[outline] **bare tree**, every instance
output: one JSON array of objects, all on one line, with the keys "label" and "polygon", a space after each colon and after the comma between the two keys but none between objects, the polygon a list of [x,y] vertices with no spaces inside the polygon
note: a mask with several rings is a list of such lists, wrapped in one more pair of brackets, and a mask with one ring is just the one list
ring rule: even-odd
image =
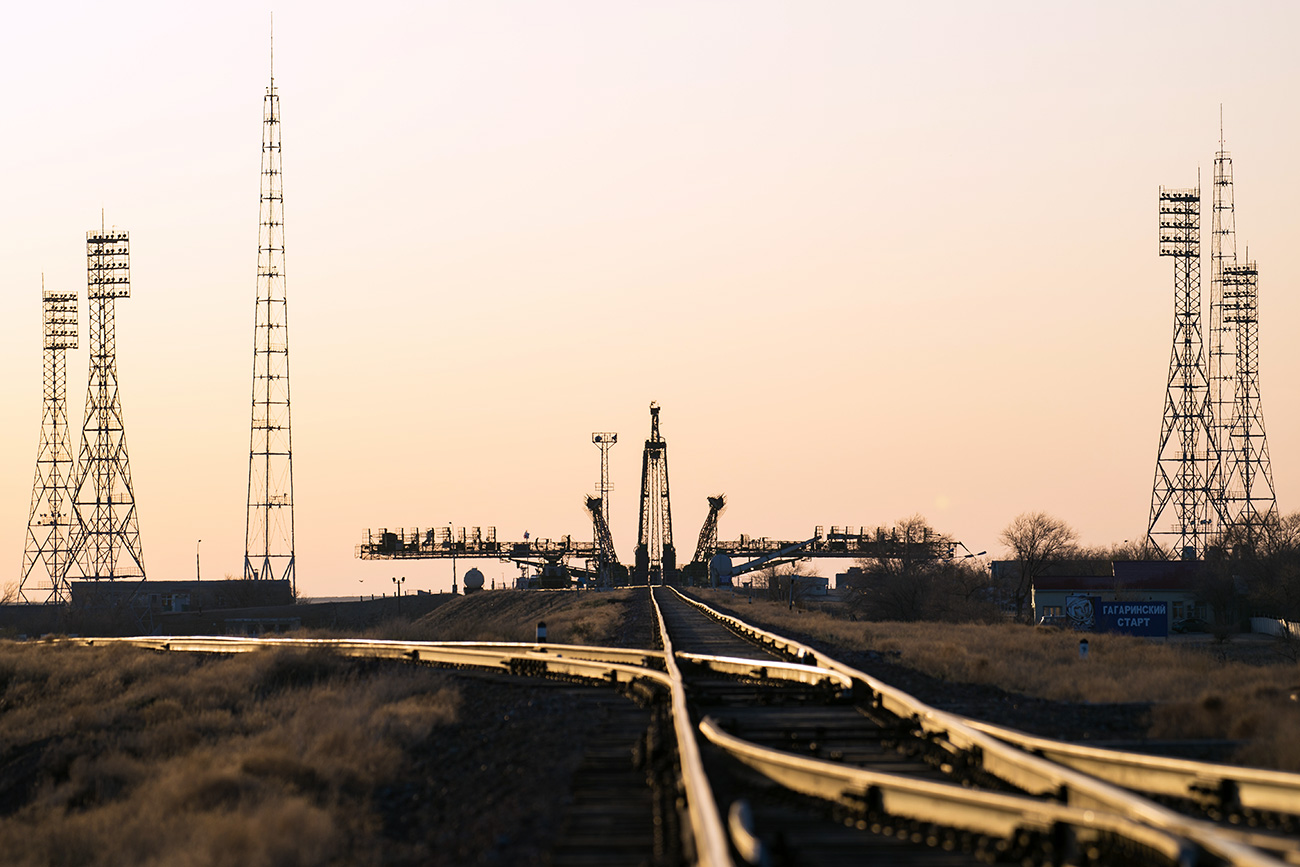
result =
[{"label": "bare tree", "polygon": [[999,541],[1010,548],[1019,573],[1011,579],[1009,586],[1015,604],[1016,620],[1026,620],[1025,607],[1035,580],[1053,563],[1069,558],[1075,552],[1077,532],[1063,521],[1043,512],[1026,512],[1016,517],[999,535]]}]

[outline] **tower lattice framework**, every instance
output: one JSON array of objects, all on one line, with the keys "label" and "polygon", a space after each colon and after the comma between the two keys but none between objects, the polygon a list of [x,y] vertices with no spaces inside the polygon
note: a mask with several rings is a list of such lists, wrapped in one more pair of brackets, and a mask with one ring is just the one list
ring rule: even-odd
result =
[{"label": "tower lattice framework", "polygon": [[116,363],[115,301],[130,296],[128,233],[117,228],[87,233],[89,371],[87,397],[73,502],[74,523],[68,567],[87,579],[146,578],[136,504],[131,477]]},{"label": "tower lattice framework", "polygon": [[1211,523],[1217,518],[1218,502],[1209,495],[1214,472],[1211,459],[1217,459],[1205,361],[1201,337],[1200,248],[1200,189],[1159,189],[1160,255],[1174,258],[1174,319],[1173,342],[1155,474],[1147,540],[1163,554],[1190,559],[1202,556]]},{"label": "tower lattice framework", "polygon": [[1230,522],[1250,533],[1268,518],[1276,516],[1276,501],[1260,397],[1259,372],[1258,271],[1254,262],[1226,265],[1223,275],[1226,320],[1235,330],[1236,366],[1234,414],[1227,447],[1223,449],[1232,485],[1228,488],[1225,503]]},{"label": "tower lattice framework", "polygon": [[673,544],[666,442],[660,434],[659,421],[660,406],[652,401],[650,405],[651,421],[651,437],[644,443],[638,542],[635,553],[634,569],[636,582],[656,583],[673,580],[676,572],[676,558]]},{"label": "tower lattice framework", "polygon": [[599,516],[593,511],[593,535],[598,551],[598,573],[600,586],[608,586],[612,583],[610,568],[616,560],[610,527],[610,495],[612,488],[609,478],[609,451],[617,441],[617,432],[592,432],[592,442],[599,448],[601,457],[601,474],[598,488],[599,504]]},{"label": "tower lattice framework", "polygon": [[1230,445],[1234,426],[1237,400],[1238,355],[1236,344],[1238,329],[1234,321],[1233,302],[1225,297],[1225,271],[1236,266],[1235,209],[1232,160],[1224,145],[1221,129],[1220,146],[1214,162],[1210,268],[1211,272],[1208,308],[1207,346],[1209,401],[1216,451],[1211,456],[1209,488],[1213,499],[1220,504],[1218,512],[1228,523],[1235,517],[1232,504],[1241,481],[1235,474],[1237,464]]},{"label": "tower lattice framework", "polygon": [[270,83],[265,94],[261,168],[259,245],[253,363],[250,451],[244,577],[250,579],[288,580],[296,587],[295,566],[287,308],[284,259],[284,233],[280,109],[272,68]]},{"label": "tower lattice framework", "polygon": [[70,597],[66,578],[74,517],[72,503],[75,468],[68,424],[66,392],[67,384],[66,350],[78,348],[78,295],[74,292],[59,292],[42,289],[43,352],[43,402],[42,421],[22,571],[18,588],[19,601],[34,603],[67,602]]}]

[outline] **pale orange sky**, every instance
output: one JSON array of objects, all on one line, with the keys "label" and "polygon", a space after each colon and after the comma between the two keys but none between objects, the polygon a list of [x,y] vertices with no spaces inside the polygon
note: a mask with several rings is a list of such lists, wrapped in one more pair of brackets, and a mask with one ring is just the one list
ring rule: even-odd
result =
[{"label": "pale orange sky", "polygon": [[[987,3],[476,3],[276,4],[276,80],[282,97],[299,588],[307,595],[383,591],[402,573],[410,590],[449,587],[449,563],[359,563],[352,550],[367,526],[496,525],[498,537],[591,535],[581,500],[598,478],[592,430],[614,430],[612,525],[621,559],[633,557],[641,448],[651,399],[663,405],[679,558],[689,558],[711,493],[729,495],[720,533],[805,539],[817,524],[886,524],[917,511],[974,550],[1002,554],[995,536],[1020,511],[1044,509],[1072,523],[1089,544],[1134,539],[1146,529],[1172,327],[1172,265],[1156,256],[1156,189],[1209,181],[1222,104],[1235,163],[1238,240],[1260,264],[1262,397],[1281,509],[1295,510],[1298,348],[1285,324],[1297,321],[1300,137],[1295,111],[1297,6],[1283,3],[1197,3]],[[86,378],[84,235],[101,216],[132,234],[132,297],[118,304],[119,371],[148,577],[189,578],[201,537],[204,577],[241,573],[246,493],[259,152],[268,6],[239,2],[196,8],[128,2],[11,10],[0,38],[0,72],[7,83],[0,230],[0,405],[4,406],[0,522],[17,578],[40,427],[40,285],[82,292],[83,348],[70,356],[69,410],[78,436]],[[479,564],[490,580],[517,574],[495,563]]]}]

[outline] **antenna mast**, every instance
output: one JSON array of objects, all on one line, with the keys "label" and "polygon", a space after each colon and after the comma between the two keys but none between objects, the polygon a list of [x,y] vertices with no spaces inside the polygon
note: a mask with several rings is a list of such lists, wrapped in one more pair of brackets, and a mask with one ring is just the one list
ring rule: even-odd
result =
[{"label": "antenna mast", "polygon": [[1232,450],[1232,434],[1236,409],[1237,361],[1235,314],[1225,296],[1225,272],[1237,265],[1232,160],[1224,145],[1222,111],[1220,106],[1220,145],[1214,160],[1210,292],[1208,307],[1209,321],[1207,333],[1209,405],[1216,449],[1209,457],[1211,474],[1209,482],[1210,496],[1218,503],[1224,528],[1233,519],[1234,490],[1240,487],[1235,456]]},{"label": "antenna mast", "polygon": [[258,261],[253,363],[250,450],[244,577],[248,579],[289,580],[296,591],[293,507],[287,309],[284,258],[284,232],[279,99],[273,79],[273,40],[272,36],[270,84],[264,98]]}]

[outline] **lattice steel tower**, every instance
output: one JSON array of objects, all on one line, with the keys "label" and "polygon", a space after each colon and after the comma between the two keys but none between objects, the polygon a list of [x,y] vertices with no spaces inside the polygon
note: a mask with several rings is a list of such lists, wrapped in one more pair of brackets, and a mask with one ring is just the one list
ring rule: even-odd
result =
[{"label": "lattice steel tower", "polygon": [[66,580],[74,515],[72,505],[75,469],[68,425],[66,393],[66,350],[78,348],[78,297],[76,293],[45,290],[42,286],[43,354],[43,402],[42,423],[23,564],[18,590],[20,601],[46,603],[67,602],[70,597]]},{"label": "lattice steel tower", "polygon": [[1276,516],[1276,500],[1260,399],[1258,360],[1258,272],[1254,262],[1226,265],[1223,274],[1225,322],[1235,328],[1236,365],[1234,417],[1227,446],[1223,449],[1232,482],[1226,493],[1225,510],[1231,524],[1245,528],[1248,535],[1268,518]]},{"label": "lattice steel tower", "polygon": [[1236,266],[1235,213],[1232,160],[1224,146],[1221,118],[1220,147],[1215,157],[1214,168],[1211,250],[1211,274],[1208,310],[1209,322],[1207,331],[1209,404],[1212,415],[1216,453],[1210,456],[1212,473],[1209,486],[1212,498],[1220,503],[1220,512],[1229,522],[1234,514],[1229,502],[1234,499],[1233,491],[1240,488],[1240,480],[1234,477],[1235,462],[1230,446],[1236,408],[1237,372],[1236,328],[1231,309],[1225,306],[1224,270]]},{"label": "lattice steel tower", "polygon": [[1210,495],[1213,459],[1217,456],[1201,336],[1200,251],[1200,187],[1193,189],[1160,189],[1160,255],[1174,258],[1174,325],[1171,358],[1155,474],[1147,540],[1164,555],[1192,559],[1202,556],[1212,521],[1216,521],[1218,505]]},{"label": "lattice steel tower", "polygon": [[291,581],[296,589],[294,538],[287,304],[285,283],[283,197],[279,98],[274,84],[272,51],[270,84],[265,94],[261,168],[260,219],[252,389],[252,405],[244,578]]},{"label": "lattice steel tower", "polygon": [[599,554],[598,566],[599,582],[601,586],[608,586],[611,582],[610,567],[615,560],[614,548],[609,530],[611,484],[609,480],[609,451],[617,441],[617,432],[592,432],[592,442],[599,448],[601,456],[601,472],[598,490],[599,502],[599,517],[593,511],[593,535]]},{"label": "lattice steel tower", "polygon": [[675,550],[673,546],[666,442],[661,437],[659,427],[659,405],[652,401],[650,409],[652,423],[650,439],[645,442],[641,486],[639,532],[634,564],[635,573],[634,580],[640,582],[655,583],[672,580],[676,572]]},{"label": "lattice steel tower", "polygon": [[130,296],[128,232],[115,229],[87,233],[89,369],[87,396],[73,505],[75,515],[69,566],[86,579],[146,578],[136,506],[132,484],[116,366],[115,301]]}]

